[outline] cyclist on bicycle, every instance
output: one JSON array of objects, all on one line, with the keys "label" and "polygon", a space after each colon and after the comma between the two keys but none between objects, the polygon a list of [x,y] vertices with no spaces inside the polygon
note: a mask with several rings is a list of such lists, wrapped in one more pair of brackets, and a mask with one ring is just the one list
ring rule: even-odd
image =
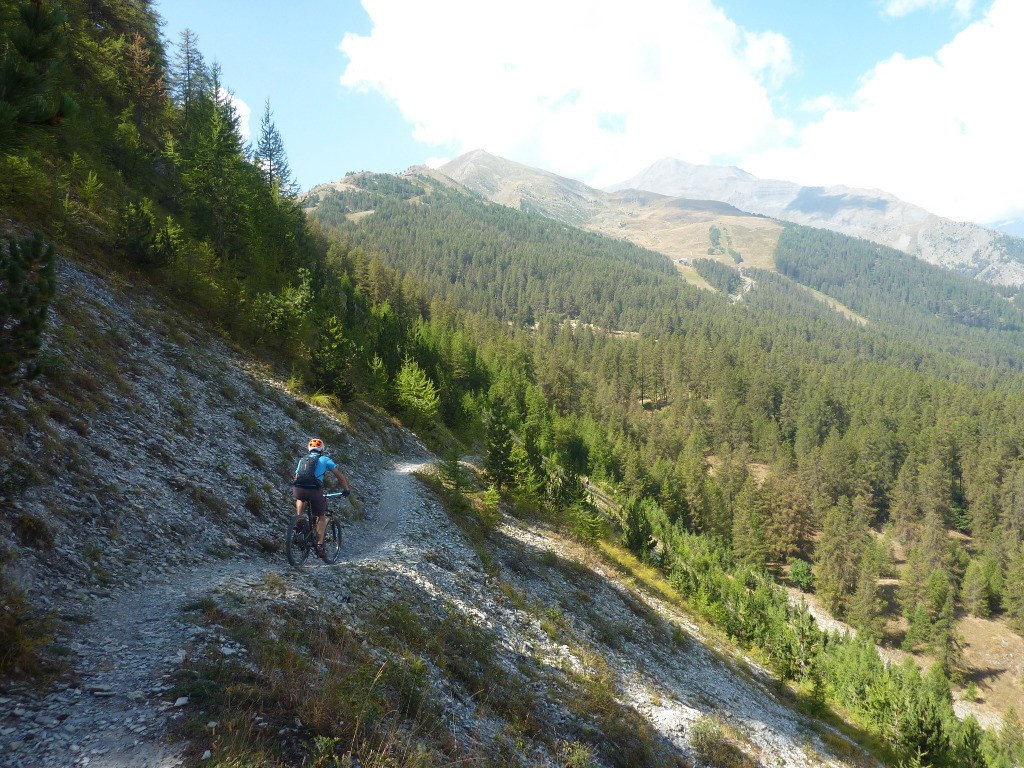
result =
[{"label": "cyclist on bicycle", "polygon": [[342,485],[342,495],[348,498],[350,491],[348,481],[331,458],[325,454],[326,447],[324,441],[318,437],[308,441],[308,455],[302,458],[297,465],[292,485],[294,498],[296,502],[296,515],[301,515],[304,502],[310,504],[311,516],[316,518],[317,541],[315,552],[321,559],[325,559],[326,555],[323,544],[325,535],[327,501],[324,495],[323,480],[327,470],[331,471]]}]

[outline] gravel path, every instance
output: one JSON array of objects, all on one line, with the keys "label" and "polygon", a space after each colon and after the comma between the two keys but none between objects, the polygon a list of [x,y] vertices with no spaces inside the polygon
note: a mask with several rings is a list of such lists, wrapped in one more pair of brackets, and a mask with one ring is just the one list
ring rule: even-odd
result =
[{"label": "gravel path", "polygon": [[[170,768],[183,764],[184,745],[167,742],[168,726],[188,712],[188,701],[170,698],[170,674],[184,662],[192,645],[217,642],[225,656],[245,652],[229,640],[186,621],[181,608],[213,591],[233,589],[289,567],[282,556],[271,559],[241,555],[229,560],[209,559],[196,567],[112,593],[108,598],[98,600],[87,621],[76,626],[67,640],[68,660],[78,674],[75,683],[59,683],[46,693],[23,689],[0,697],[0,766],[54,768],[89,766],[96,768]],[[366,507],[367,519],[346,525],[340,564],[380,559],[402,537],[408,513],[420,500],[421,492],[410,475],[422,464],[405,460],[380,477],[380,502]],[[305,568],[334,568],[312,561]]]}]

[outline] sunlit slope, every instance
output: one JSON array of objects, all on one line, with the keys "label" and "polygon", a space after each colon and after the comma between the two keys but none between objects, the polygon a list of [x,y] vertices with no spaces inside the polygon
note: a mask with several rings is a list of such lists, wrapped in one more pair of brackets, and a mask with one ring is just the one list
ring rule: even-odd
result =
[{"label": "sunlit slope", "polygon": [[[728,204],[710,200],[690,200],[634,190],[606,193],[569,179],[477,151],[462,156],[441,167],[440,171],[467,189],[506,206],[537,213],[595,232],[657,251],[673,261],[680,259],[713,258],[735,266],[738,257],[745,266],[773,269],[773,254],[782,226],[774,220],[746,213]],[[722,245],[715,244],[712,233],[716,228]]]}]

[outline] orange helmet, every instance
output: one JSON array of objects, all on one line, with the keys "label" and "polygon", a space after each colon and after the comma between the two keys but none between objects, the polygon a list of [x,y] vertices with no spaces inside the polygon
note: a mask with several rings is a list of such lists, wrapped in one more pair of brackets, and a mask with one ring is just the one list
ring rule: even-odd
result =
[{"label": "orange helmet", "polygon": [[323,453],[325,450],[325,444],[323,440],[319,438],[311,438],[308,443],[308,451],[317,451]]}]

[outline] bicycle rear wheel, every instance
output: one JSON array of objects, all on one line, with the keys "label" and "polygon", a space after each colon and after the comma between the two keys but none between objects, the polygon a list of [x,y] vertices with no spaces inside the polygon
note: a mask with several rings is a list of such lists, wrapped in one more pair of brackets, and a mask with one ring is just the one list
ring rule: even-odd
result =
[{"label": "bicycle rear wheel", "polygon": [[341,527],[338,521],[331,515],[326,528],[324,542],[325,562],[331,564],[337,561],[340,550],[342,536]]},{"label": "bicycle rear wheel", "polygon": [[303,515],[289,521],[286,535],[285,550],[288,561],[292,566],[299,566],[306,560],[313,546],[313,540],[316,534],[311,534],[312,528],[307,517]]}]

